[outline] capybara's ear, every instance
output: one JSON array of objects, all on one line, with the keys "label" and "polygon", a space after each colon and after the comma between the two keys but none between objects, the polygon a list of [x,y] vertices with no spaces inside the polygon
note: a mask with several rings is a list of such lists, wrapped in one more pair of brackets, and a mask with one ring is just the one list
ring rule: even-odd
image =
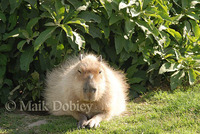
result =
[{"label": "capybara's ear", "polygon": [[83,58],[83,54],[80,53],[79,56],[79,57],[80,62]]},{"label": "capybara's ear", "polygon": [[101,62],[102,62],[102,56],[101,54],[98,58],[98,61]]}]

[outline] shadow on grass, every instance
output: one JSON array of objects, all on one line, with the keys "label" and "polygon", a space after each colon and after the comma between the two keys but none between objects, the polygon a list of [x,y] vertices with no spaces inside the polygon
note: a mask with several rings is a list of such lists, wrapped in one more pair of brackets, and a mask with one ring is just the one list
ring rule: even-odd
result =
[{"label": "shadow on grass", "polygon": [[[53,116],[43,112],[22,112],[18,110],[12,111],[14,112],[9,112],[3,107],[1,107],[0,110],[0,133],[23,133],[21,134],[30,133],[60,133],[70,131],[77,130],[77,122],[73,117],[69,116]],[[36,123],[40,121],[42,121],[45,123],[39,124]]]}]

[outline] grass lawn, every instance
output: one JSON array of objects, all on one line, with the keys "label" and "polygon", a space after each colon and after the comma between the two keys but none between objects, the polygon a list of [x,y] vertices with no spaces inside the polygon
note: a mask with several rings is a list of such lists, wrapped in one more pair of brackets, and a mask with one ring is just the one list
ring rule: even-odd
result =
[{"label": "grass lawn", "polygon": [[[188,90],[178,89],[172,92],[166,91],[155,91],[147,93],[128,104],[127,112],[123,115],[119,117],[116,117],[109,121],[105,121],[101,122],[100,128],[94,129],[82,129],[78,130],[76,127],[77,122],[72,117],[64,116],[57,117],[49,115],[44,116],[40,115],[36,115],[24,113],[17,111],[12,112],[8,112],[3,108],[0,109],[0,133],[18,133],[22,134],[37,133],[43,134],[46,133],[50,134],[63,133],[110,133],[120,134],[125,133],[146,134],[155,133],[164,134],[168,133],[187,134],[193,134],[200,133],[200,83],[195,86],[187,89]],[[39,126],[31,126],[31,124],[38,121],[41,120],[47,123]]]}]

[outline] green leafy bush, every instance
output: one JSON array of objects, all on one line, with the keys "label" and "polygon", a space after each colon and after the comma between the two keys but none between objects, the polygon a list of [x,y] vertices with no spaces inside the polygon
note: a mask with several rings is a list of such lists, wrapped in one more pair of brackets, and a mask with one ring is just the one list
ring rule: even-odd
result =
[{"label": "green leafy bush", "polygon": [[122,0],[95,0],[43,0],[1,0],[0,5],[0,98],[2,105],[9,99],[31,99],[36,100],[40,98],[44,83],[46,70],[50,70],[71,55],[76,54],[81,50],[102,54],[105,59],[114,67],[123,69],[127,74],[131,88],[131,93],[136,96],[140,93],[147,91],[146,86],[148,84],[155,86],[168,79],[172,90],[187,80],[190,84],[194,84],[196,78],[200,73],[200,30],[199,25],[200,9],[200,2],[193,0],[186,1],[182,0]]}]

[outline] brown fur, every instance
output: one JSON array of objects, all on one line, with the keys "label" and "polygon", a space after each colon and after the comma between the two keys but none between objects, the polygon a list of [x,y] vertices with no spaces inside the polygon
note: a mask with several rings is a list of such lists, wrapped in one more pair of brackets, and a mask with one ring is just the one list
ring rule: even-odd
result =
[{"label": "brown fur", "polygon": [[[97,56],[90,54],[86,54],[81,61],[76,57],[72,58],[65,63],[61,67],[54,70],[47,75],[46,87],[44,95],[50,113],[54,115],[71,115],[79,121],[78,126],[79,128],[83,128],[86,126],[93,127],[97,127],[102,120],[107,120],[114,116],[119,115],[124,112],[126,107],[127,93],[129,87],[126,81],[124,74],[109,67],[107,63],[103,61],[98,60]],[[91,107],[90,111],[81,111],[77,108],[72,111],[60,109],[55,111],[53,108],[53,101],[58,101],[64,104],[75,103],[81,105],[90,105]]]}]

